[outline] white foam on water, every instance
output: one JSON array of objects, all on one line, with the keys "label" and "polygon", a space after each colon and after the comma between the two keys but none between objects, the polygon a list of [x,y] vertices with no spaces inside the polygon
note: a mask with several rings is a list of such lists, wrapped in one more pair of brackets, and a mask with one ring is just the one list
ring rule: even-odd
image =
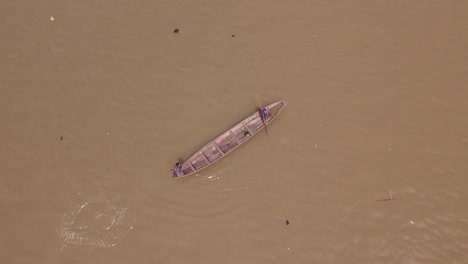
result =
[{"label": "white foam on water", "polygon": [[78,193],[76,197],[69,203],[57,228],[58,238],[61,243],[68,246],[83,247],[97,247],[106,248],[115,246],[127,235],[128,231],[132,229],[135,222],[135,211],[128,200],[120,195],[113,193],[100,193],[96,194],[92,193]]}]

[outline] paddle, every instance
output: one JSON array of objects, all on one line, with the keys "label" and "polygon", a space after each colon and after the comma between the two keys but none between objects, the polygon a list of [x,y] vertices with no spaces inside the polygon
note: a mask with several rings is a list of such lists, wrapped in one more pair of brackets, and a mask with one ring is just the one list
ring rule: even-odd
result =
[{"label": "paddle", "polygon": [[[266,134],[268,135],[267,125],[266,121],[266,117],[264,118],[262,114],[260,114],[263,124],[264,122]],[[262,107],[260,101],[260,100],[257,94],[256,95],[257,101],[260,108],[260,111],[262,111]]]}]

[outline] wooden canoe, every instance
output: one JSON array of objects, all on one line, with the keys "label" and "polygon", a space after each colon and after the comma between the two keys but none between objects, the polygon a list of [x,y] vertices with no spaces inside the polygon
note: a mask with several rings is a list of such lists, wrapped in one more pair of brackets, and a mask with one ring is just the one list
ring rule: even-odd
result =
[{"label": "wooden canoe", "polygon": [[177,173],[175,173],[173,177],[180,178],[196,173],[219,160],[246,142],[264,128],[266,123],[267,125],[275,119],[281,111],[287,104],[283,99],[263,107],[269,109],[265,119],[265,124],[260,116],[259,111],[254,112],[238,123],[202,147],[182,163],[182,169]]}]

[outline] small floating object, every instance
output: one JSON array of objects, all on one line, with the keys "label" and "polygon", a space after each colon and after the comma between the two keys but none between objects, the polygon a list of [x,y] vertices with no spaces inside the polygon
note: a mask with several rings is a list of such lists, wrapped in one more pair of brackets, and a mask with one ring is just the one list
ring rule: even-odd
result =
[{"label": "small floating object", "polygon": [[54,21],[55,19],[54,15],[53,17],[52,15],[50,18],[50,21]]},{"label": "small floating object", "polygon": [[390,201],[398,199],[395,197],[393,197],[392,192],[390,189],[389,193],[389,197],[388,198],[380,199],[376,200],[380,202],[386,201]]},{"label": "small floating object", "polygon": [[235,35],[232,35],[232,37],[235,37]]},{"label": "small floating object", "polygon": [[60,138],[61,142],[63,139],[62,135]]},{"label": "small floating object", "polygon": [[176,29],[175,28],[173,32],[175,33],[178,33],[179,31],[179,29],[177,28]]},{"label": "small floating object", "polygon": [[286,221],[286,225],[289,225],[290,222],[287,220]]}]

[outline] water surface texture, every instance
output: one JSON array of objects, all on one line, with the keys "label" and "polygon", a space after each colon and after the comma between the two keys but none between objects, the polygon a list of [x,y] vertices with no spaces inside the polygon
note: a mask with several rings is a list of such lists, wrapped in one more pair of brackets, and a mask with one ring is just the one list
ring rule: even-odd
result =
[{"label": "water surface texture", "polygon": [[[204,1],[64,1],[1,1],[0,6],[0,195],[0,263],[279,263],[468,263],[468,63],[468,1]],[[289,104],[268,129],[214,165],[192,177],[171,179],[172,164],[191,155],[194,151],[257,109],[256,93],[263,105],[284,98]]]}]

